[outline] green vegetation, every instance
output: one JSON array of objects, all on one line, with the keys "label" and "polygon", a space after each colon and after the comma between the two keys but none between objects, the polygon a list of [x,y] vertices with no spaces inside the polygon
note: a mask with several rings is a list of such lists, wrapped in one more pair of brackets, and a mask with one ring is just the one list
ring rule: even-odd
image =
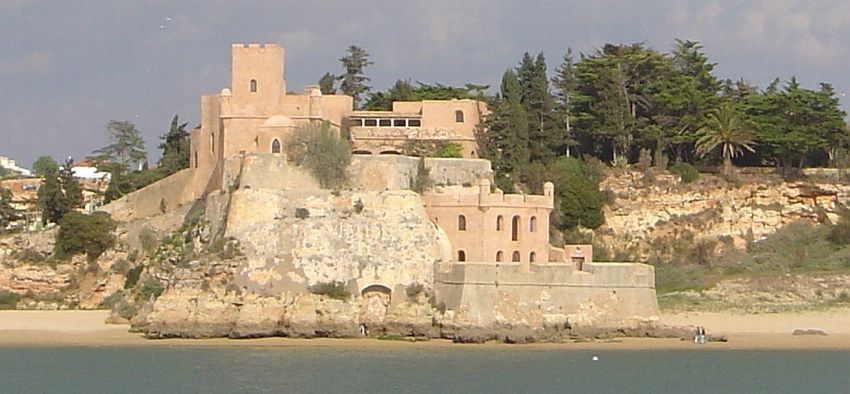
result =
[{"label": "green vegetation", "polygon": [[320,282],[308,287],[308,291],[313,294],[328,296],[333,299],[342,300],[348,299],[351,295],[346,289],[346,284],[338,281],[332,282]]},{"label": "green vegetation", "polygon": [[6,290],[0,290],[0,310],[15,309],[17,304],[21,298],[18,294],[10,292]]},{"label": "green vegetation", "polygon": [[411,283],[406,287],[405,292],[406,296],[412,301],[416,300],[419,294],[423,293],[425,289],[423,284],[419,283]]},{"label": "green vegetation", "polygon": [[154,276],[148,275],[142,283],[136,294],[136,302],[142,302],[150,300],[151,298],[156,299],[163,293],[165,289],[161,282]]},{"label": "green vegetation", "polygon": [[[340,82],[339,89],[342,93],[353,97],[355,108],[359,108],[363,96],[371,90],[371,86],[367,85],[371,79],[364,75],[364,70],[370,65],[374,63],[368,59],[368,53],[360,47],[352,45],[347,48],[347,55],[339,59],[343,66],[344,70],[343,74],[337,77]],[[327,80],[325,86],[327,89]]]},{"label": "green vegetation", "polygon": [[424,157],[420,157],[417,167],[417,172],[415,177],[411,183],[411,189],[417,193],[421,194],[433,187],[433,181],[430,176],[430,171],[425,165],[425,161]]},{"label": "green vegetation", "polygon": [[850,273],[850,245],[840,239],[835,243],[835,231],[843,233],[842,224],[834,225],[815,225],[808,221],[801,220],[782,227],[779,231],[764,239],[751,242],[745,251],[721,247],[722,253],[715,253],[719,243],[706,240],[694,242],[692,237],[671,242],[660,240],[653,241],[653,247],[658,247],[661,252],[666,248],[672,252],[672,258],[651,257],[650,262],[656,267],[656,282],[659,295],[676,291],[708,289],[720,280],[739,277],[768,276],[778,276],[786,274],[792,274],[837,272]]},{"label": "green vegetation", "polygon": [[21,217],[11,204],[12,198],[12,194],[10,190],[5,188],[0,188],[0,234],[9,226],[9,224],[22,218]]},{"label": "green vegetation", "polygon": [[37,195],[37,202],[39,207],[42,211],[42,220],[45,224],[59,222],[65,215],[81,205],[83,199],[82,194],[82,190],[73,175],[71,169],[74,163],[70,158],[61,169],[58,166],[55,162],[51,163],[46,160],[42,161],[40,171],[45,171],[44,176],[44,182],[39,189]]},{"label": "green vegetation", "polygon": [[160,137],[162,143],[158,146],[162,151],[162,155],[157,166],[157,171],[163,176],[167,176],[181,170],[189,167],[190,150],[189,141],[189,132],[186,131],[187,123],[179,123],[178,115],[174,115],[169,131]]},{"label": "green vegetation", "polygon": [[313,124],[297,129],[288,143],[288,151],[297,165],[305,167],[319,182],[323,188],[332,189],[338,189],[344,186],[348,181],[347,170],[351,160],[351,148],[348,141],[337,136],[326,121],[320,124]]},{"label": "green vegetation", "polygon": [[59,221],[59,230],[56,236],[54,252],[57,259],[66,259],[76,254],[85,253],[90,261],[96,259],[105,251],[114,245],[115,239],[113,232],[117,225],[106,212],[96,212],[90,215],[86,215],[76,212],[70,212]]},{"label": "green vegetation", "polygon": [[696,181],[699,177],[699,173],[695,167],[687,163],[681,161],[677,161],[672,165],[670,166],[669,171],[674,174],[679,176],[681,181],[684,183],[690,183]]}]

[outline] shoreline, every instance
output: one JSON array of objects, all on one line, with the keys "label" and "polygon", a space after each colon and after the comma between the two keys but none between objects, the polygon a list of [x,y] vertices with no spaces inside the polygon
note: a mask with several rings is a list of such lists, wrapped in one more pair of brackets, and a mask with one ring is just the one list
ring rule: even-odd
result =
[{"label": "shoreline", "polygon": [[[214,338],[202,339],[145,339],[141,333],[130,333],[127,325],[108,325],[103,323],[109,311],[0,311],[0,347],[231,347],[267,347],[276,348],[299,347],[343,347],[389,349],[426,348],[465,349],[508,349],[601,350],[827,350],[850,351],[850,308],[828,311],[746,315],[710,312],[697,312],[662,314],[660,323],[671,325],[703,325],[710,335],[721,335],[727,337],[728,342],[712,342],[699,346],[690,341],[673,338],[621,338],[555,343],[510,344],[490,342],[482,344],[457,344],[449,340],[435,339],[414,342],[398,340],[381,340],[374,338],[297,338],[275,337],[244,339]],[[822,329],[827,335],[791,335],[794,329]]]}]

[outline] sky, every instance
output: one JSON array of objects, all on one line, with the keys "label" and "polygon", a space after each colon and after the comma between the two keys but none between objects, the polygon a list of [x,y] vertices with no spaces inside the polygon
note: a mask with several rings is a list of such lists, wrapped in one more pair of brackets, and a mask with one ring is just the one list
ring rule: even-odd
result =
[{"label": "sky", "polygon": [[[499,0],[247,1],[225,0],[138,1],[134,0],[68,1],[0,0],[0,154],[17,160],[19,166],[28,167],[42,154],[61,161],[70,156],[79,159],[108,144],[107,123],[111,120],[133,121],[145,139],[151,162],[159,157],[157,146],[175,113],[193,129],[200,120],[200,95],[216,93],[229,84],[231,43],[277,43],[286,49],[285,70],[288,90],[299,92],[306,85],[315,84],[325,72],[340,73],[340,58],[350,44],[364,47],[374,64],[366,70],[374,88],[384,90],[400,79],[460,86],[468,82],[498,86],[502,72],[517,65],[523,53],[545,53],[551,75],[567,50],[590,54],[607,43],[645,43],[658,51],[669,52],[677,38],[699,41],[711,61],[717,64],[715,75],[720,78],[742,79],[763,88],[777,77],[786,80],[795,75],[805,88],[818,88],[820,82],[832,83],[841,98],[850,88],[850,1],[844,0],[683,0],[503,1]],[[842,98],[843,109],[850,109]]]}]

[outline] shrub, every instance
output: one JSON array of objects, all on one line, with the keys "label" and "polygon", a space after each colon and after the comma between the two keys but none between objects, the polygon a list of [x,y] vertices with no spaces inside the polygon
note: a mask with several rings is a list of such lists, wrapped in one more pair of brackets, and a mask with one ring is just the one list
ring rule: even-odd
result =
[{"label": "shrub", "polygon": [[128,270],[125,275],[125,280],[124,289],[129,289],[135,286],[139,279],[141,273],[144,268],[145,267],[140,264]]},{"label": "shrub", "polygon": [[305,219],[310,217],[310,213],[308,209],[304,208],[296,208],[295,213],[295,217],[299,219]]},{"label": "shrub", "polygon": [[419,164],[418,162],[416,176],[412,185],[412,190],[417,193],[421,194],[425,191],[433,187],[433,181],[430,176],[430,170],[425,165],[425,161],[424,157],[420,157]]},{"label": "shrub", "polygon": [[353,206],[354,212],[358,214],[362,213],[363,209],[364,209],[364,205],[361,199],[358,198],[354,203]]},{"label": "shrub", "polygon": [[60,227],[56,237],[54,252],[57,258],[66,259],[77,254],[85,253],[89,260],[97,259],[101,254],[114,245],[115,239],[113,232],[117,225],[106,212],[98,212],[88,215],[73,211],[65,215],[59,222]]},{"label": "shrub", "polygon": [[831,226],[831,228],[827,238],[832,244],[840,246],[850,244],[850,215],[844,214],[836,224]]},{"label": "shrub", "polygon": [[435,145],[433,156],[439,158],[462,158],[462,146],[456,143],[452,142],[445,141],[439,143]]},{"label": "shrub", "polygon": [[347,182],[347,176],[346,172],[351,160],[351,148],[347,140],[337,137],[331,129],[329,122],[324,122],[320,125],[314,124],[296,130],[289,142],[288,147],[289,154],[298,165],[306,168],[319,182],[323,188],[336,189],[343,187]]},{"label": "shrub", "polygon": [[424,291],[424,285],[415,282],[408,285],[405,290],[405,293],[410,300],[415,300],[418,295]]},{"label": "shrub", "polygon": [[123,301],[124,295],[123,291],[118,291],[103,299],[98,305],[98,309],[111,309],[117,304]]},{"label": "shrub", "polygon": [[147,227],[145,227],[140,231],[139,238],[142,249],[146,252],[150,252],[156,249],[158,245],[158,241],[157,236],[155,231]]},{"label": "shrub", "polygon": [[550,166],[550,173],[555,184],[555,192],[562,217],[559,221],[563,228],[573,228],[579,226],[594,229],[604,224],[604,215],[602,209],[605,203],[605,195],[600,191],[599,186],[600,179],[599,174],[593,174],[590,168],[577,159],[569,157],[562,157]]},{"label": "shrub", "polygon": [[674,174],[679,176],[683,183],[690,183],[698,180],[699,174],[696,168],[689,164],[681,161],[677,161],[670,167],[669,171]]},{"label": "shrub", "polygon": [[9,309],[15,309],[17,304],[20,300],[21,297],[18,294],[10,292],[6,290],[0,290],[0,310]]},{"label": "shrub", "polygon": [[349,298],[351,295],[346,289],[345,283],[338,281],[331,282],[320,282],[308,287],[308,291],[313,294],[321,295],[325,295],[333,299],[343,300]]},{"label": "shrub", "polygon": [[147,301],[151,299],[151,297],[154,299],[158,298],[164,291],[165,289],[161,282],[156,278],[148,275],[142,284],[142,286],[137,295],[137,301]]}]

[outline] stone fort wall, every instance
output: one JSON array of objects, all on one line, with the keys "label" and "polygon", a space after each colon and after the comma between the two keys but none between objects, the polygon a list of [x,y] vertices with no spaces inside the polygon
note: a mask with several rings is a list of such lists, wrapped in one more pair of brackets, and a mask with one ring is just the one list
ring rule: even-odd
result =
[{"label": "stone fort wall", "polygon": [[533,325],[542,324],[547,320],[574,325],[607,325],[616,326],[641,323],[656,318],[659,313],[655,289],[654,266],[632,263],[584,263],[581,271],[572,264],[531,264],[531,271],[526,271],[520,263],[464,263],[452,265],[450,271],[437,274],[435,286],[438,298],[455,317],[456,322],[480,326],[494,326],[503,321],[514,321],[525,319]]}]

